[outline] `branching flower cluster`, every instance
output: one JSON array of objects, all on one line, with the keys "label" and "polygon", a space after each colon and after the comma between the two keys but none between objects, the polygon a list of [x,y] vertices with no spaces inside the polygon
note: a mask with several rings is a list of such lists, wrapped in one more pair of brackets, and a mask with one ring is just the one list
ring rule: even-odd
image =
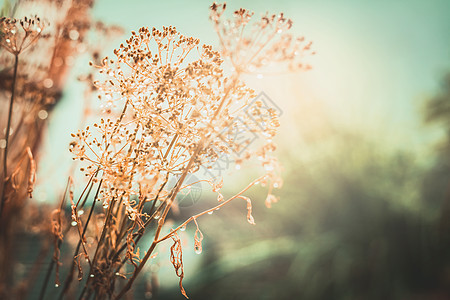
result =
[{"label": "branching flower cluster", "polygon": [[4,17],[0,18],[0,45],[5,49],[14,55],[18,55],[20,53],[24,51],[35,43],[41,34],[45,26],[45,22],[40,19],[40,18],[36,16],[31,18],[24,17],[23,19],[6,18]]},{"label": "branching flower cluster", "polygon": [[[96,185],[97,191],[89,214],[80,214],[88,197],[82,194],[77,202],[72,201],[72,222],[79,232],[80,240],[74,257],[79,258],[79,248],[89,265],[89,277],[84,291],[95,291],[100,299],[105,296],[120,298],[127,292],[159,243],[171,238],[174,243],[171,249],[171,260],[180,279],[181,291],[186,295],[181,283],[184,276],[181,243],[177,233],[192,221],[196,227],[194,239],[195,252],[201,253],[203,235],[196,218],[215,210],[238,198],[247,202],[247,221],[254,225],[251,200],[243,194],[255,184],[269,185],[269,191],[265,204],[269,206],[278,199],[272,194],[272,189],[282,187],[277,159],[270,154],[276,147],[272,140],[279,125],[278,117],[275,110],[264,107],[260,101],[254,101],[256,94],[239,79],[243,73],[255,72],[272,63],[285,64],[291,69],[308,69],[298,62],[311,46],[286,34],[293,23],[282,15],[264,15],[260,21],[252,22],[253,13],[243,9],[236,11],[232,20],[222,20],[225,5],[212,4],[211,17],[220,39],[224,51],[216,51],[209,45],[201,45],[198,39],[182,35],[176,28],[171,26],[158,29],[141,28],[115,50],[113,59],[106,57],[98,67],[101,78],[94,83],[99,90],[105,116],[96,123],[72,135],[74,139],[70,147],[75,159],[83,161],[82,171],[90,179],[85,190],[90,191]],[[193,216],[175,228],[166,228],[166,220],[171,209],[177,205],[176,196],[181,191],[192,187],[185,181],[186,177],[209,165],[224,154],[240,153],[244,154],[237,159],[238,165],[253,158],[263,166],[264,174],[228,200],[220,192],[224,181],[216,178],[203,178],[217,194],[217,201],[212,208]],[[85,243],[85,236],[95,204],[100,201],[103,206],[102,225],[96,238],[97,244],[91,249]],[[263,145],[255,149],[238,142],[232,132],[238,126],[265,137]],[[143,257],[137,243],[153,223],[152,242]],[[234,67],[233,73],[227,77],[221,67],[225,59],[229,59]],[[118,277],[127,279],[118,292],[115,283]],[[132,273],[124,273],[126,262],[133,267]],[[167,184],[173,177],[176,181],[175,187]],[[81,269],[81,262],[73,261]]]},{"label": "branching flower cluster", "polygon": [[275,66],[277,72],[283,69],[291,71],[307,70],[312,67],[305,63],[305,57],[316,53],[311,48],[312,43],[306,41],[304,37],[296,37],[289,32],[293,24],[292,20],[286,18],[282,12],[278,15],[267,13],[258,19],[254,19],[254,13],[246,9],[241,8],[233,13],[233,18],[229,19],[224,19],[224,13],[226,8],[226,4],[218,4],[214,3],[211,7],[211,12],[210,16],[220,40],[222,48],[222,55],[230,58],[232,64],[236,70],[246,73],[262,72],[271,70],[271,66]]}]

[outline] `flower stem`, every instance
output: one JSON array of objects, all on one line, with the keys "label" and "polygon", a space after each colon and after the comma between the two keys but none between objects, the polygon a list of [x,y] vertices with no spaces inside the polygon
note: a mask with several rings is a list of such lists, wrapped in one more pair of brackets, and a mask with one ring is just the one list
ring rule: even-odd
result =
[{"label": "flower stem", "polygon": [[[114,299],[117,300],[123,297],[131,287],[135,280],[138,275],[150,257],[155,248],[160,241],[159,236],[166,217],[170,210],[171,206],[192,166],[195,160],[196,159],[206,143],[208,137],[204,136],[199,142],[187,165],[184,170],[179,179],[177,183],[172,190],[169,196],[169,200],[166,200],[167,204],[158,222],[158,226],[155,233],[154,239],[149,249],[141,261],[139,265],[135,270],[133,274],[124,287]],[[210,121],[211,126],[212,125],[225,103],[231,91],[235,86],[240,76],[240,72],[237,72],[233,79],[231,83],[227,88],[221,101],[213,116]]]},{"label": "flower stem", "polygon": [[4,207],[6,196],[5,192],[7,179],[8,178],[7,173],[7,157],[9,142],[9,138],[11,126],[12,113],[15,96],[15,91],[17,75],[18,63],[18,54],[15,55],[14,71],[13,75],[11,91],[11,95],[9,107],[8,117],[6,130],[4,154],[3,159],[3,178],[1,195],[0,212],[0,218],[1,218]]}]

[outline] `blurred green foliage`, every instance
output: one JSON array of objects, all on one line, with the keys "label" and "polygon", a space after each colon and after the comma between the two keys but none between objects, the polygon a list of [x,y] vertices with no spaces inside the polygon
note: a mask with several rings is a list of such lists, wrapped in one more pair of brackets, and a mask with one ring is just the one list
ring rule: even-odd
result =
[{"label": "blurred green foliage", "polygon": [[445,76],[441,82],[441,89],[428,103],[426,107],[425,117],[426,121],[431,122],[439,122],[444,123],[447,130],[450,130],[450,73]]},{"label": "blurred green foliage", "polygon": [[12,17],[17,7],[17,1],[4,0],[3,4],[0,7],[0,17]]},{"label": "blurred green foliage", "polygon": [[[421,165],[413,153],[385,150],[383,145],[360,134],[335,129],[327,138],[328,149],[313,162],[287,156],[284,188],[280,190],[282,200],[268,211],[259,199],[265,197],[262,189],[252,195],[257,226],[249,226],[245,221],[242,203],[235,203],[214,217],[200,220],[205,236],[205,248],[202,267],[195,273],[187,277],[185,287],[192,299],[397,299],[450,299],[450,200],[448,192],[450,175],[449,150],[438,151],[432,165]],[[443,121],[450,131],[450,75],[439,94],[428,102],[426,117],[429,121]],[[166,290],[162,287],[160,299],[182,298],[177,290]],[[318,149],[321,145],[312,145]]]}]

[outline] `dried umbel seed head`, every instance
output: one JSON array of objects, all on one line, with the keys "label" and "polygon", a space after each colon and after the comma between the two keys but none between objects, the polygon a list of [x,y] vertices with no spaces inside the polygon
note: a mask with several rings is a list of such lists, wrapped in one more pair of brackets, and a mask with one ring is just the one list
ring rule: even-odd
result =
[{"label": "dried umbel seed head", "polygon": [[39,17],[35,16],[30,18],[25,17],[22,19],[7,18],[3,17],[0,20],[0,45],[6,49],[6,50],[14,55],[18,55],[20,53],[24,51],[35,43],[41,34],[43,30],[46,25],[46,22],[41,20]]},{"label": "dried umbel seed head", "polygon": [[[96,124],[76,133],[70,149],[76,158],[87,164],[80,169],[93,181],[100,180],[94,200],[103,200],[104,214],[96,231],[101,232],[95,253],[89,273],[91,277],[86,284],[87,289],[96,289],[100,284],[100,278],[107,260],[112,259],[118,267],[109,268],[119,275],[124,271],[123,264],[127,262],[134,266],[134,271],[126,284],[118,294],[117,299],[124,297],[145,264],[153,255],[156,245],[172,237],[171,261],[180,280],[180,290],[186,295],[181,283],[184,276],[181,242],[177,232],[184,230],[189,222],[195,223],[194,248],[196,253],[201,254],[203,235],[196,220],[201,216],[210,214],[237,198],[247,202],[247,223],[256,224],[252,212],[252,201],[244,194],[254,185],[268,186],[267,207],[278,200],[271,192],[281,186],[280,167],[271,153],[276,147],[272,140],[279,125],[276,105],[264,97],[260,98],[240,80],[241,74],[260,67],[264,58],[273,62],[290,63],[294,60],[289,53],[290,36],[281,34],[292,25],[282,14],[263,17],[260,23],[251,23],[253,13],[243,9],[236,11],[232,21],[223,22],[221,18],[226,6],[213,4],[211,17],[220,36],[225,54],[235,66],[228,78],[222,70],[223,56],[208,45],[200,45],[198,39],[182,35],[172,26],[155,29],[141,28],[115,50],[115,59],[105,58],[97,65],[101,78],[95,82],[105,109],[110,118],[102,118]],[[251,182],[234,196],[225,198],[220,192],[224,180],[200,177],[198,181],[207,182],[218,196],[214,207],[192,216],[163,237],[162,232],[173,225],[167,219],[171,210],[176,208],[176,196],[183,191],[190,191],[194,184],[187,177],[220,158],[224,154],[228,155],[238,153],[235,159],[237,170],[245,160],[253,158],[264,168],[264,174]],[[154,234],[153,241],[142,259],[137,242],[151,223],[157,228],[147,233]],[[81,195],[76,205],[72,202],[74,223],[80,228],[83,221],[76,209],[81,200]],[[241,132],[265,136],[247,148],[252,140],[238,136]],[[236,36],[236,31],[243,32],[247,26],[255,31]],[[89,253],[85,248],[83,254],[89,259]],[[176,184],[169,184],[170,179],[175,179]],[[110,234],[118,239],[109,239]]]},{"label": "dried umbel seed head", "polygon": [[[255,93],[238,80],[238,76],[226,77],[221,69],[222,61],[220,54],[208,45],[199,46],[198,39],[181,35],[175,27],[169,26],[162,30],[141,28],[115,51],[116,59],[104,58],[99,68],[104,79],[94,82],[100,91],[100,98],[106,109],[114,111],[115,105],[125,107],[116,120],[104,119],[72,136],[77,139],[71,144],[71,151],[77,159],[89,162],[82,170],[89,177],[99,169],[103,171],[103,188],[100,194],[105,203],[114,197],[129,198],[142,196],[143,191],[149,197],[164,184],[163,177],[182,175],[191,161],[189,173],[199,172],[201,165],[208,167],[224,154],[242,153],[248,145],[237,138],[236,133],[244,131],[262,134],[270,144],[278,123],[276,112],[252,102]],[[270,157],[270,147],[263,147],[257,150],[247,149],[239,162],[258,156],[259,163],[264,164]],[[130,219],[134,220],[139,217],[140,212],[136,210],[136,204],[130,201],[124,201]]]},{"label": "dried umbel seed head", "polygon": [[310,50],[311,42],[306,42],[303,37],[295,37],[289,33],[293,22],[285,17],[283,13],[276,15],[267,13],[258,20],[254,19],[253,12],[242,8],[234,12],[232,19],[225,19],[223,18],[226,5],[214,3],[211,7],[210,18],[213,22],[221,43],[223,56],[228,57],[235,68],[239,71],[245,73],[268,71],[271,65],[276,65],[279,72],[280,65],[285,67],[288,71],[303,70],[307,70],[311,68],[305,61],[305,56],[315,54]]},{"label": "dried umbel seed head", "polygon": [[[93,172],[98,166],[105,172],[105,185],[109,183],[116,188],[113,192],[119,192],[131,185],[134,189],[140,184],[150,181],[161,172],[178,174],[182,172],[200,140],[202,136],[211,135],[211,145],[226,147],[222,137],[214,136],[214,128],[221,128],[232,119],[231,104],[245,106],[254,95],[252,91],[236,80],[231,88],[231,80],[223,75],[220,54],[208,45],[199,46],[199,40],[179,33],[175,27],[169,26],[160,30],[156,29],[140,28],[138,32],[132,32],[131,38],[114,51],[117,59],[104,58],[101,66],[97,66],[105,77],[105,81],[95,81],[105,108],[110,109],[118,105],[128,107],[128,113],[116,122],[109,120],[101,120],[100,124],[96,124],[95,137],[89,129],[76,133],[77,142],[72,143],[71,151],[79,158],[91,162],[91,168],[86,168],[87,172]],[[198,169],[200,164],[210,155],[216,155],[213,151],[205,149],[200,152],[193,169]],[[227,89],[229,99],[235,99],[234,103],[225,103],[221,115],[217,116],[216,112]],[[187,55],[198,53],[198,57],[193,59]]]}]

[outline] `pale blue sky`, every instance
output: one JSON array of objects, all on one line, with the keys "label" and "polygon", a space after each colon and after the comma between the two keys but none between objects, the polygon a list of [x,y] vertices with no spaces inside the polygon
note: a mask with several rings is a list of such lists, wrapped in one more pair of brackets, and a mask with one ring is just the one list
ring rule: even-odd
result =
[{"label": "pale blue sky", "polygon": [[[256,1],[228,1],[230,9],[245,7],[253,10],[258,14],[268,11],[273,12],[283,12],[295,21],[293,31],[312,40],[318,53],[313,62],[314,70],[306,79],[302,76],[300,80],[307,83],[307,96],[328,103],[331,109],[351,124],[370,123],[368,127],[390,126],[408,132],[420,123],[420,106],[424,99],[435,91],[438,81],[444,72],[450,68],[450,1],[446,0],[361,1],[349,0],[325,0],[275,1],[260,0]],[[208,20],[208,7],[211,1],[121,1],[101,0],[96,2],[94,15],[107,23],[118,23],[128,32],[141,26],[160,27],[164,25],[176,25],[182,32],[201,38],[204,43],[216,43],[215,35]]]},{"label": "pale blue sky", "polygon": [[[244,7],[255,11],[257,15],[266,12],[283,12],[294,21],[293,31],[313,41],[317,54],[312,61],[314,69],[308,73],[248,81],[250,85],[258,91],[264,90],[285,112],[282,121],[284,128],[304,126],[309,127],[312,122],[307,121],[297,125],[300,118],[326,118],[364,132],[373,139],[382,143],[388,142],[397,147],[421,152],[422,145],[432,145],[436,140],[436,132],[421,124],[421,107],[426,99],[435,93],[441,76],[450,69],[450,0],[359,1],[351,0],[320,0],[280,1],[254,0],[228,2],[229,10]],[[217,44],[216,36],[208,19],[210,1],[199,1],[96,0],[93,15],[108,24],[117,24],[124,28],[126,34],[111,45],[111,49],[130,36],[129,32],[142,26],[159,27],[166,25],[175,25],[182,33],[200,38],[202,43]],[[77,118],[81,113],[82,86],[73,80],[65,94],[65,99],[57,108],[51,119],[50,129],[45,152],[52,153],[50,158],[44,158],[40,170],[47,175],[55,165],[70,164],[70,155],[67,150],[71,132],[76,131]],[[290,129],[280,131],[280,139],[293,143],[292,135],[297,131]],[[77,59],[77,65],[87,67],[88,57]],[[302,152],[302,145],[293,145],[296,151]],[[65,185],[65,178],[60,185]]]}]

